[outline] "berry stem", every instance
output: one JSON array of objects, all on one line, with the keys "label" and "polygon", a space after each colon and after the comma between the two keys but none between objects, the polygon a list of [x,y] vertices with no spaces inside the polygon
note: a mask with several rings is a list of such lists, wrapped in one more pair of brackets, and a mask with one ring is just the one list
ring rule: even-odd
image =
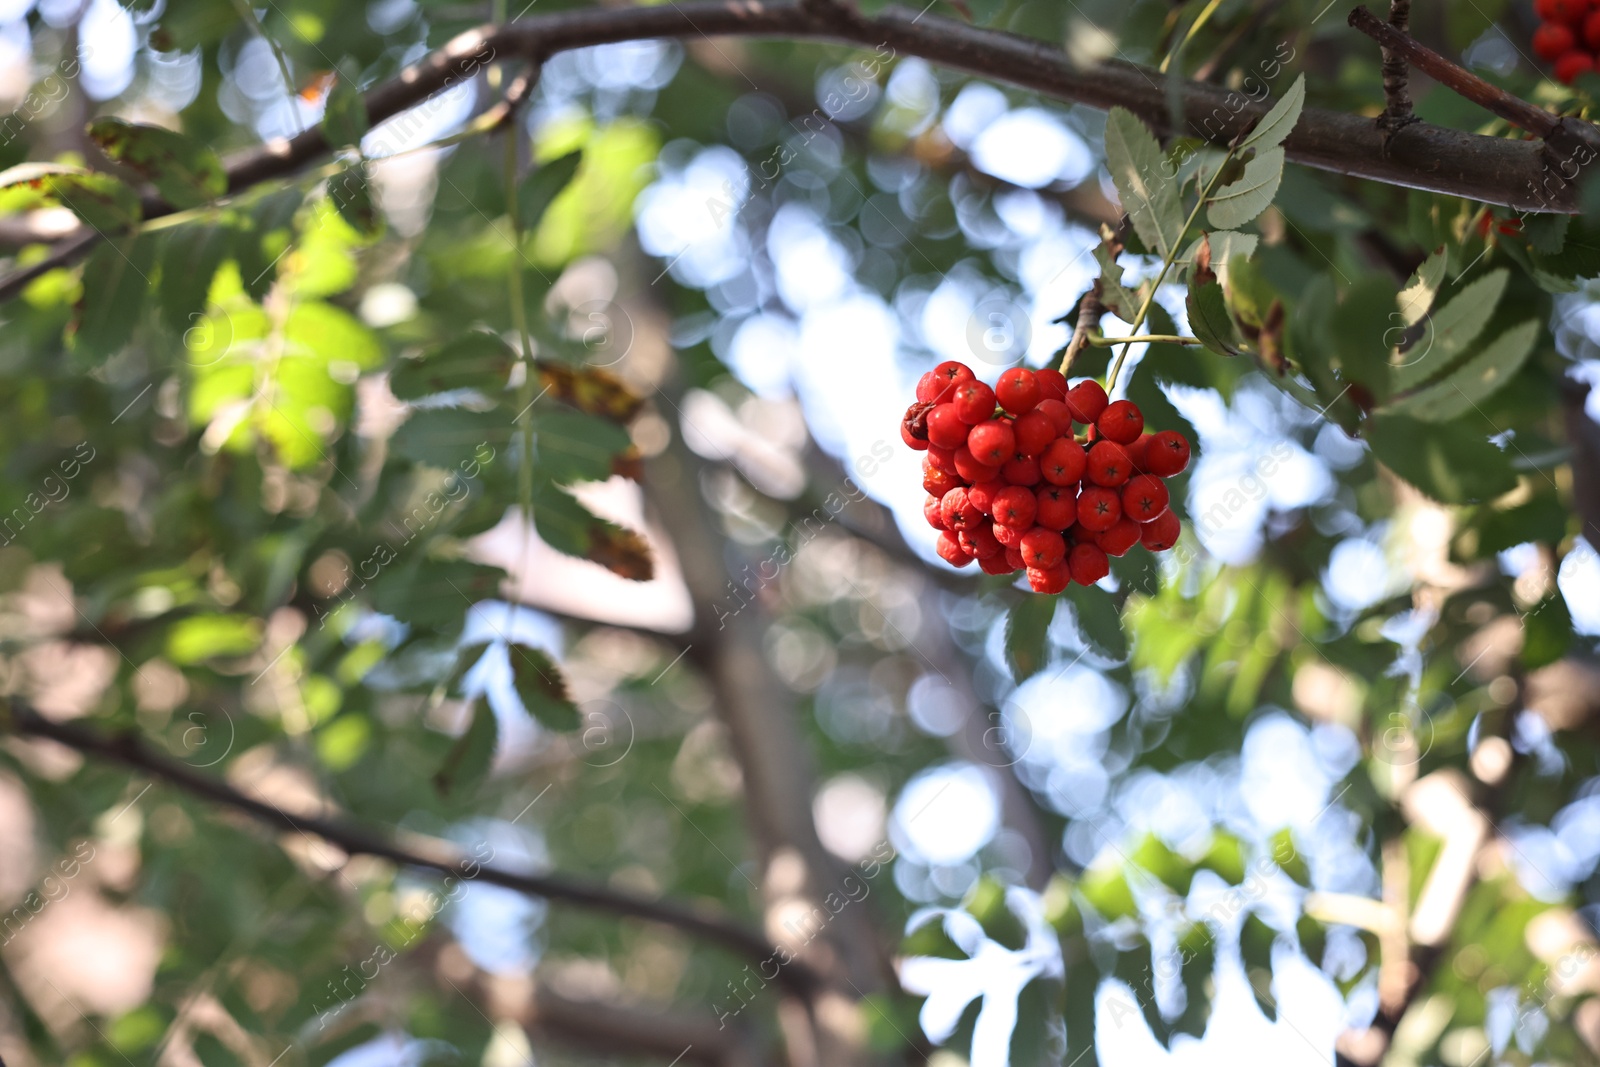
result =
[{"label": "berry stem", "polygon": [[1112,338],[1101,335],[1091,335],[1087,340],[1088,344],[1098,347],[1112,347],[1119,344],[1144,343],[1164,343],[1184,345],[1199,345],[1203,343],[1198,338],[1178,335],[1147,334],[1134,336]]}]

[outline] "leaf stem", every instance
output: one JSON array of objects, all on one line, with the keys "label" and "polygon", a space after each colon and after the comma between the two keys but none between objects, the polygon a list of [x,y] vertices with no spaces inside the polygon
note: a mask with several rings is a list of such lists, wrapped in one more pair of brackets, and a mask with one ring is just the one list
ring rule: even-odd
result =
[{"label": "leaf stem", "polygon": [[1119,344],[1146,343],[1163,343],[1185,345],[1199,345],[1203,343],[1197,338],[1191,336],[1148,334],[1114,338],[1101,335],[1091,335],[1087,340],[1088,344],[1098,347],[1112,347]]},{"label": "leaf stem", "polygon": [[532,522],[533,474],[535,438],[533,417],[530,410],[536,399],[534,390],[536,374],[533,358],[533,344],[527,321],[522,271],[523,251],[523,232],[518,201],[518,145],[519,131],[514,123],[506,130],[505,180],[508,217],[512,236],[513,258],[508,274],[508,293],[511,306],[511,316],[520,340],[521,356],[525,373],[519,391],[519,416],[522,420],[522,461],[519,473],[521,506],[526,520]]},{"label": "leaf stem", "polygon": [[[1212,194],[1220,177],[1236,150],[1231,146],[1199,197],[1165,256],[1160,270],[1150,287],[1130,327],[1135,335],[1144,322],[1154,302],[1156,293],[1174,264],[1188,232]],[[1123,346],[1115,359],[1107,379],[1106,390],[1108,394],[1114,392],[1122,368],[1132,345],[1138,338],[1117,339]]]},{"label": "leaf stem", "polygon": [[1199,30],[1205,25],[1220,6],[1222,0],[1211,0],[1199,14],[1178,43],[1163,59],[1158,69],[1160,73],[1166,73],[1171,63]]}]

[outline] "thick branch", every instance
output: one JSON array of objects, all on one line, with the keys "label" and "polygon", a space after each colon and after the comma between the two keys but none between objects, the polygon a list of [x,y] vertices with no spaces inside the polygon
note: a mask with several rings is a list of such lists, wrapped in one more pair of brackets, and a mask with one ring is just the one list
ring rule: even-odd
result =
[{"label": "thick branch", "polygon": [[[418,838],[405,848],[385,837],[348,823],[316,816],[293,815],[272,804],[245,795],[223,781],[150,749],[135,733],[109,737],[81,724],[51,720],[13,699],[0,709],[0,718],[13,733],[50,739],[87,754],[111,760],[153,775],[189,793],[236,810],[281,831],[315,835],[349,853],[371,855],[400,864],[462,877],[465,869],[476,865],[451,846],[436,841]],[[604,886],[559,875],[522,874],[481,865],[473,880],[624,917],[636,918],[668,925],[716,943],[755,961],[770,959],[776,950],[761,935],[710,909],[643,897]],[[780,979],[804,993],[814,987],[815,977],[796,961],[780,972]]]},{"label": "thick branch", "polygon": [[[915,55],[948,67],[1101,109],[1127,107],[1160,133],[1191,135],[1224,144],[1264,116],[1270,101],[1253,101],[1242,93],[1191,81],[1183,82],[1181,122],[1171,122],[1165,76],[1125,61],[1076,67],[1061,50],[1034,39],[893,7],[870,19],[836,9],[825,19],[796,4],[773,4],[755,0],[712,2],[562,11],[465,33],[365,96],[370,121],[376,125],[462,80],[489,62],[515,56],[537,61],[564,50],[634,39],[733,35],[833,41],[875,48],[885,55]],[[1385,143],[1385,132],[1360,116],[1307,108],[1284,146],[1290,160],[1332,172],[1532,211],[1576,211],[1576,187],[1551,177],[1540,145],[1413,123]],[[277,140],[228,160],[228,189],[233,193],[297,171],[329,151],[320,128],[314,127],[289,140]],[[0,300],[9,299],[42,270],[74,261],[95,239],[91,234],[37,266],[0,282]],[[151,218],[171,212],[165,205],[152,205]]]}]

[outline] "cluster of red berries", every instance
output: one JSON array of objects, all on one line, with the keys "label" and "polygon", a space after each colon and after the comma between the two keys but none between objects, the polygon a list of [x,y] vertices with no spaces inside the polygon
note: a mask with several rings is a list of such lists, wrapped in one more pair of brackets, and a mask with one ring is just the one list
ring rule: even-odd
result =
[{"label": "cluster of red berries", "polygon": [[[1013,368],[1003,372],[992,389],[960,362],[946,361],[922,377],[900,428],[904,442],[924,453],[925,517],[940,534],[936,551],[957,568],[976,560],[987,574],[1010,574],[1025,568],[1033,591],[1058,594],[1072,581],[1091,586],[1109,573],[1108,555],[1122,556],[1137,543],[1157,552],[1172,548],[1180,534],[1179,519],[1168,509],[1169,493],[1163,479],[1183,472],[1191,456],[1188,440],[1173,430],[1146,435],[1140,408],[1125,399],[1110,403],[1101,385],[1088,379],[1070,388],[1060,371]],[[1083,438],[1074,434],[1074,422],[1089,426]]]},{"label": "cluster of red berries", "polygon": [[1535,11],[1542,21],[1532,38],[1533,50],[1542,58],[1553,63],[1554,74],[1561,82],[1569,84],[1580,74],[1595,70],[1600,49],[1600,4],[1592,0],[1535,0]]}]

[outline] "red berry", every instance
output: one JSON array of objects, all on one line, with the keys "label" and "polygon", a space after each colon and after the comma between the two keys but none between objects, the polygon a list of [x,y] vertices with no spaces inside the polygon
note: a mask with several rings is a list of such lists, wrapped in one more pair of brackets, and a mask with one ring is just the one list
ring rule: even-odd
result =
[{"label": "red berry", "polygon": [[1095,536],[1093,542],[1110,556],[1122,556],[1134,546],[1140,542],[1141,530],[1136,522],[1124,516],[1109,528]]},{"label": "red berry", "polygon": [[962,421],[954,404],[941,403],[929,412],[927,417],[928,437],[931,444],[952,450],[967,442],[968,426]]},{"label": "red berry", "polygon": [[[991,531],[999,542],[1006,547],[1018,547],[1022,537],[1030,527],[1026,526],[1009,526],[996,521],[992,526]],[[1022,566],[1020,562],[1015,566]]]},{"label": "red berry", "polygon": [[1138,522],[1150,521],[1167,509],[1169,498],[1168,490],[1160,478],[1146,474],[1132,477],[1122,490],[1121,499],[1124,514]]},{"label": "red berry", "polygon": [[1587,53],[1574,50],[1564,54],[1557,59],[1554,66],[1554,72],[1557,79],[1565,84],[1569,84],[1580,74],[1594,70],[1595,66],[1595,59]]},{"label": "red berry", "polygon": [[925,456],[925,463],[945,473],[958,473],[955,463],[955,454],[953,450],[930,445]]},{"label": "red berry", "polygon": [[[1576,38],[1571,28],[1562,23],[1545,22],[1532,34],[1532,46],[1535,53],[1547,61],[1553,61],[1576,46]],[[1589,26],[1594,23],[1594,15],[1590,15],[1584,26],[1584,33],[1586,40],[1589,35]]]},{"label": "red berry", "polygon": [[[1600,11],[1595,11],[1588,15],[1583,25],[1583,38],[1592,51],[1600,47],[1596,42],[1600,40]],[[1547,55],[1539,51],[1540,45],[1540,34],[1553,27],[1543,25],[1533,36],[1534,49],[1545,59],[1553,59],[1569,49],[1565,48],[1558,51],[1555,56]]]},{"label": "red berry", "polygon": [[1008,369],[999,376],[995,388],[996,399],[1004,409],[1014,415],[1021,415],[1031,410],[1043,398],[1037,379],[1031,370],[1021,367]]},{"label": "red berry", "polygon": [[1062,561],[1066,553],[1065,542],[1058,532],[1036,526],[1024,535],[1019,546],[1025,563],[1031,568],[1048,569],[1057,565]]},{"label": "red berry", "polygon": [[1098,486],[1115,487],[1125,484],[1132,472],[1132,464],[1125,450],[1117,443],[1107,440],[1102,440],[1095,443],[1088,453],[1086,470],[1089,480]]},{"label": "red berry", "polygon": [[947,562],[958,568],[968,565],[973,561],[973,557],[962,549],[956,536],[947,531],[940,534],[937,540],[936,549],[937,554]]},{"label": "red berry", "polygon": [[1033,493],[1024,487],[1013,485],[995,495],[993,515],[995,523],[1015,529],[1025,530],[1033,525],[1036,516],[1037,504]]},{"label": "red berry", "polygon": [[1062,437],[1053,442],[1040,457],[1041,476],[1050,484],[1062,486],[1076,484],[1082,477],[1087,467],[1087,455],[1083,447],[1070,437]]},{"label": "red berry", "polygon": [[954,474],[940,470],[932,465],[925,458],[923,468],[923,487],[928,493],[941,499],[951,489],[961,484],[959,478]]},{"label": "red berry", "polygon": [[1085,586],[1093,585],[1109,573],[1109,563],[1106,553],[1097,546],[1089,544],[1080,544],[1073,548],[1069,557],[1069,565],[1073,580]]},{"label": "red berry", "polygon": [[964,446],[955,450],[953,463],[956,473],[968,483],[978,483],[998,478],[999,468],[981,463],[973,456],[968,448]]},{"label": "red berry", "polygon": [[994,417],[995,399],[993,391],[987,384],[980,381],[973,380],[960,382],[954,388],[951,395],[950,402],[955,405],[959,416],[966,425],[975,425]]},{"label": "red berry", "polygon": [[957,361],[945,361],[923,376],[919,381],[916,392],[917,400],[925,402],[944,402],[949,396],[954,386],[975,377],[970,369]]},{"label": "red berry", "polygon": [[1548,17],[1549,21],[1575,26],[1579,25],[1589,12],[1589,4],[1584,0],[1553,0],[1547,5],[1550,12]]},{"label": "red berry", "polygon": [[1058,435],[1054,421],[1049,415],[1035,409],[1017,418],[1013,424],[1016,452],[1026,456],[1038,456]]},{"label": "red berry", "polygon": [[993,497],[1007,486],[996,476],[990,479],[976,483],[968,487],[968,500],[984,514],[993,514]]},{"label": "red berry", "polygon": [[1541,20],[1549,21],[1555,19],[1555,13],[1554,0],[1534,0],[1534,8],[1535,12]]},{"label": "red berry", "polygon": [[1004,547],[1000,544],[987,524],[981,523],[971,528],[961,531],[958,538],[963,549],[976,558],[981,560],[1003,554]]},{"label": "red berry", "polygon": [[945,527],[951,531],[957,532],[973,528],[981,521],[982,516],[978,509],[969,503],[966,487],[958,486],[946,492],[941,502],[941,512]]},{"label": "red berry", "polygon": [[1076,521],[1076,495],[1070,487],[1053,486],[1047,484],[1036,491],[1036,513],[1035,520],[1038,525],[1053,530],[1064,530]]},{"label": "red berry", "polygon": [[1073,428],[1071,410],[1064,401],[1055,399],[1044,399],[1036,406],[1033,413],[1044,414],[1050,418],[1055,428],[1055,436],[1071,436]]},{"label": "red berry", "polygon": [[946,529],[943,516],[941,499],[931,495],[926,498],[924,506],[924,515],[930,526],[935,529],[942,530]]},{"label": "red berry", "polygon": [[1147,447],[1145,459],[1145,466],[1149,473],[1162,477],[1170,477],[1182,472],[1187,467],[1190,457],[1190,444],[1183,435],[1175,431],[1167,430],[1152,435]]},{"label": "red berry", "polygon": [[988,465],[999,466],[1015,454],[1015,440],[1013,430],[1007,422],[997,419],[991,419],[972,427],[966,437],[966,443],[975,458]]},{"label": "red berry", "polygon": [[1118,400],[1108,405],[1096,422],[1097,428],[1102,436],[1119,444],[1126,445],[1137,439],[1143,430],[1144,420],[1140,409],[1130,401]]},{"label": "red berry", "polygon": [[978,557],[978,564],[984,573],[992,575],[1007,575],[1019,568],[1020,564],[1013,566],[1007,558],[1005,554],[1015,550],[1005,549],[1000,553],[986,557]]},{"label": "red berry", "polygon": [[1058,369],[1048,367],[1035,372],[1035,378],[1039,385],[1042,398],[1063,401],[1067,393],[1068,387],[1067,379]]},{"label": "red berry", "polygon": [[903,442],[913,450],[926,450],[929,446],[926,438],[918,438],[914,436],[911,427],[903,422],[900,429]]},{"label": "red berry", "polygon": [[1033,486],[1038,484],[1041,479],[1041,469],[1039,461],[1032,457],[1024,456],[1019,453],[1001,467],[1001,477],[1013,486]]},{"label": "red berry", "polygon": [[1080,491],[1077,503],[1077,524],[1087,532],[1096,534],[1110,528],[1122,516],[1120,500],[1115,490],[1100,486],[1087,486]]},{"label": "red berry", "polygon": [[1030,587],[1034,592],[1042,594],[1057,594],[1063,592],[1070,583],[1072,575],[1069,568],[1061,563],[1053,567],[1045,569],[1029,567],[1026,572]]},{"label": "red berry", "polygon": [[1147,523],[1141,524],[1141,543],[1152,552],[1158,552],[1170,549],[1178,541],[1181,530],[1179,521],[1175,513],[1169,510]]},{"label": "red berry", "polygon": [[1146,462],[1146,453],[1152,434],[1144,433],[1133,441],[1123,446],[1128,455],[1136,473],[1147,473]]},{"label": "red berry", "polygon": [[1005,547],[1004,556],[1005,562],[1012,571],[1023,569],[1025,565],[1021,556],[1020,549],[1012,546]]},{"label": "red berry", "polygon": [[1107,395],[1099,383],[1091,379],[1080,382],[1069,390],[1066,402],[1071,410],[1073,419],[1078,422],[1093,425],[1107,406]]}]

